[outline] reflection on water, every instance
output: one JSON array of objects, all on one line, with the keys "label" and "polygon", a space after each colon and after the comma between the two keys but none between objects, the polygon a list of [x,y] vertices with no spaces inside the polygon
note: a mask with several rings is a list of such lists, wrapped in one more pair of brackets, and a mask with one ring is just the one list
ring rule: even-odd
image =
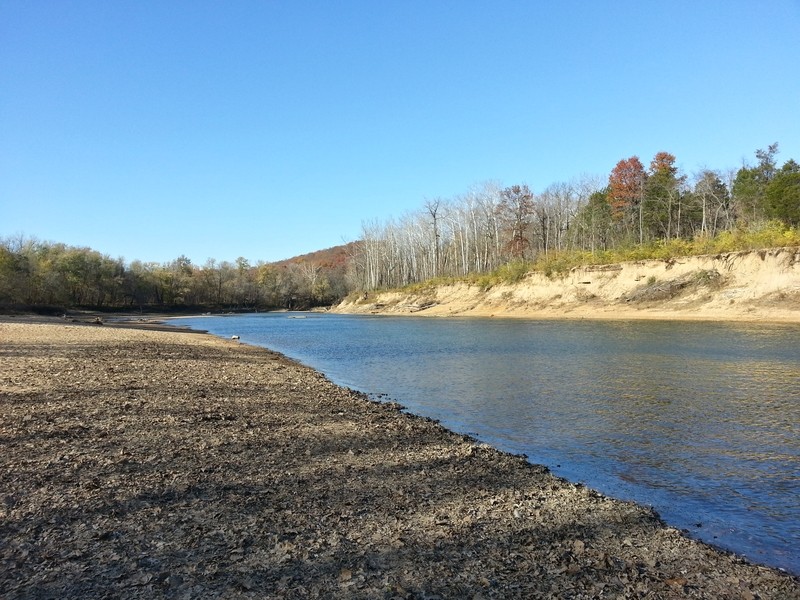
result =
[{"label": "reflection on water", "polygon": [[527,454],[532,462],[548,465],[556,473],[614,496],[652,505],[666,521],[705,540],[766,563],[800,572],[800,434],[800,350],[797,326],[710,323],[538,321],[475,319],[428,319],[324,315],[290,320],[285,313],[188,320],[188,324],[224,336],[239,334],[243,342],[265,345],[323,371],[333,381],[373,394],[385,393],[415,413],[439,419],[452,429],[475,436],[505,450]]}]

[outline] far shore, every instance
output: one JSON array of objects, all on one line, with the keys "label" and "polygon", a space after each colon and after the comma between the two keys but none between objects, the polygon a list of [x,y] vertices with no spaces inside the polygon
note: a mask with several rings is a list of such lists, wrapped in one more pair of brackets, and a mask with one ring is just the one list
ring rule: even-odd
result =
[{"label": "far shore", "polygon": [[[20,314],[0,314],[0,322],[55,323],[63,322],[95,324],[98,319],[108,326],[174,331],[178,328],[205,334],[203,329],[187,328],[177,325],[181,320],[208,317],[219,317],[258,314],[280,314],[294,312],[313,314],[358,314],[374,316],[399,316],[437,318],[515,319],[528,320],[662,321],[754,323],[800,325],[800,310],[779,307],[749,308],[745,310],[724,309],[696,311],[637,307],[624,304],[612,305],[593,305],[573,307],[477,307],[461,310],[448,304],[437,305],[421,310],[405,306],[365,304],[360,306],[345,303],[340,305],[295,311],[280,310],[227,313],[219,312],[199,312],[192,314],[172,314],[155,311],[151,313],[89,311],[69,312],[66,317],[43,316],[30,313]],[[175,325],[165,325],[166,321],[175,322]]]}]

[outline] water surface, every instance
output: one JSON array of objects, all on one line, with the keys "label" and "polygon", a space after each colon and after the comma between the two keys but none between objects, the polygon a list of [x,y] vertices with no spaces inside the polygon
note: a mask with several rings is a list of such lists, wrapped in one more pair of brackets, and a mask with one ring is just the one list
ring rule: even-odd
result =
[{"label": "water surface", "polygon": [[653,506],[667,522],[695,536],[763,563],[800,573],[800,351],[799,326],[754,324],[655,322],[555,321],[488,319],[445,319],[273,313],[267,314],[181,319],[180,323],[276,350],[325,373],[332,381],[376,396],[383,394],[407,407],[410,412],[438,419],[451,430],[470,434],[503,450],[527,454],[531,462],[546,465],[559,475],[612,496]]}]

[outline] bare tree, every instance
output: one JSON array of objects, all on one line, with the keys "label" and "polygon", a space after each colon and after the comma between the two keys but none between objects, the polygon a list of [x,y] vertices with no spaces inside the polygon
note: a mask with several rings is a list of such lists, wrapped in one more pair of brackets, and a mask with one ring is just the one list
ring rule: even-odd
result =
[{"label": "bare tree", "polygon": [[514,185],[505,189],[501,192],[500,213],[505,222],[509,239],[505,245],[511,257],[526,260],[526,250],[532,245],[528,233],[535,207],[533,194],[527,185]]},{"label": "bare tree", "polygon": [[439,215],[441,204],[441,199],[437,198],[432,200],[426,200],[424,205],[425,209],[430,217],[433,230],[433,237],[432,241],[433,251],[433,263],[432,276],[436,278],[439,274],[440,262],[440,242],[439,219]]},{"label": "bare tree", "polygon": [[701,216],[700,231],[701,235],[715,236],[719,227],[727,228],[731,224],[730,203],[730,196],[729,189],[723,181],[723,176],[718,172],[707,169],[703,169],[694,176],[694,195],[701,207]]}]

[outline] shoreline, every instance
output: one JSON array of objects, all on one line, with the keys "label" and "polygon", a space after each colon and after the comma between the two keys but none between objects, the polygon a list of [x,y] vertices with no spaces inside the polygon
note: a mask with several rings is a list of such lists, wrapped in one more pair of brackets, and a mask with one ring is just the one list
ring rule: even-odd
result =
[{"label": "shoreline", "polygon": [[756,323],[768,323],[794,325],[800,324],[800,309],[750,306],[733,309],[699,308],[641,307],[623,303],[578,302],[552,306],[506,306],[501,303],[483,306],[476,299],[471,302],[443,300],[423,308],[415,306],[416,298],[397,292],[378,292],[378,299],[383,301],[356,303],[344,302],[328,311],[337,314],[353,314],[439,318],[497,318],[543,320],[649,321]]},{"label": "shoreline", "polygon": [[450,431],[437,424],[330,383],[323,375],[275,352],[180,329],[21,322],[16,318],[0,320],[1,355],[6,365],[0,384],[3,414],[1,478],[6,497],[0,529],[4,541],[2,587],[20,597],[45,594],[76,597],[112,590],[130,597],[148,597],[166,591],[177,596],[288,597],[420,597],[426,593],[452,597],[556,597],[565,595],[661,597],[800,598],[800,580],[783,572],[753,564],[668,528],[647,508],[609,498],[556,477],[540,467]]},{"label": "shoreline", "polygon": [[620,305],[589,309],[572,308],[562,311],[555,309],[487,310],[472,310],[464,311],[452,310],[445,306],[439,309],[412,310],[402,309],[385,309],[368,307],[364,310],[354,309],[350,306],[334,309],[330,312],[337,314],[358,314],[378,316],[402,316],[436,318],[471,318],[524,319],[533,320],[642,321],[710,322],[719,323],[754,323],[800,325],[800,313],[793,311],[773,312],[769,315],[715,312],[693,313],[664,310],[652,310],[629,308]]}]

